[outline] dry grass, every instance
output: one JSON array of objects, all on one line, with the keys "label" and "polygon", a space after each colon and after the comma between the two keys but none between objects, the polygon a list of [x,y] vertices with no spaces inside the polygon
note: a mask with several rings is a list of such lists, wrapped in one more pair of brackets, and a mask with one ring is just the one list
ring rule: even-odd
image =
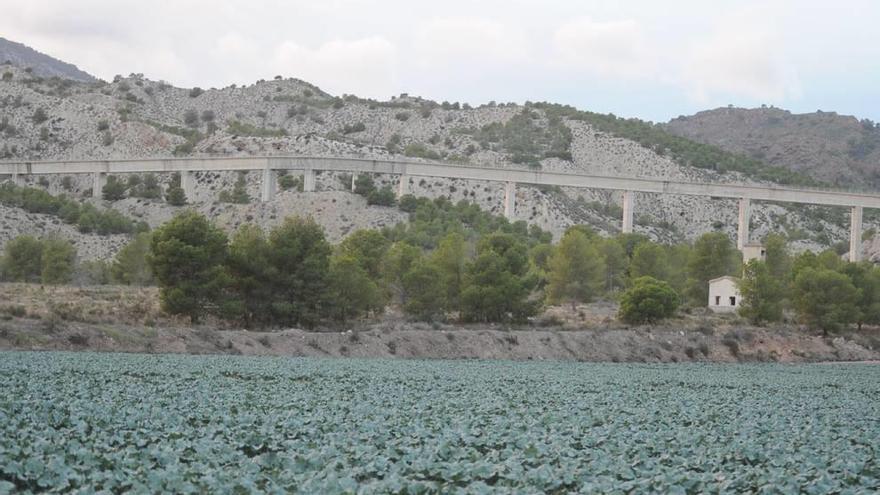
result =
[{"label": "dry grass", "polygon": [[33,284],[13,284],[5,283],[0,285],[0,301],[4,301],[3,307],[14,309],[6,312],[15,316],[48,321],[56,320],[97,324],[141,324],[150,326],[159,323],[173,323],[175,322],[161,311],[157,289],[125,286],[96,286],[84,287],[56,286]]}]

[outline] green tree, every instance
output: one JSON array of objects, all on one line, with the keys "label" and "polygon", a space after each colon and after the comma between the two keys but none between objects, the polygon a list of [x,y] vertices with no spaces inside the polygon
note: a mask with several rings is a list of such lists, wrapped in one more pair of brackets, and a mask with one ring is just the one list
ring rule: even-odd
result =
[{"label": "green tree", "polygon": [[70,241],[56,238],[49,238],[42,241],[41,271],[41,282],[44,284],[64,284],[70,282],[73,276],[76,257],[76,250]]},{"label": "green tree", "polygon": [[397,200],[394,192],[388,185],[379,189],[374,190],[367,195],[367,202],[369,205],[388,206],[394,206]]},{"label": "green tree", "polygon": [[616,239],[610,238],[606,238],[600,240],[597,244],[597,248],[600,256],[603,260],[605,269],[604,278],[604,290],[607,292],[613,292],[623,288],[625,276],[630,261],[622,245]]},{"label": "green tree", "polygon": [[527,300],[530,290],[524,278],[528,269],[528,260],[526,247],[511,234],[495,233],[482,238],[477,245],[477,257],[467,264],[464,284],[461,296],[462,310],[461,315],[464,320],[471,321],[496,322],[513,320],[517,322],[536,312],[537,306]]},{"label": "green tree", "polygon": [[272,280],[273,296],[271,308],[272,320],[281,325],[302,325],[313,327],[324,316],[329,313],[328,300],[328,278],[330,258],[332,251],[330,244],[326,241],[323,229],[312,218],[289,217],[269,234],[269,259],[273,275]]},{"label": "green tree", "polygon": [[630,276],[631,280],[635,280],[639,278],[647,276],[659,280],[668,280],[670,269],[666,251],[663,246],[655,243],[647,242],[639,245],[635,248],[630,265]]},{"label": "green tree", "polygon": [[745,264],[743,276],[738,283],[738,287],[741,294],[741,300],[739,313],[754,324],[781,321],[783,314],[784,284],[772,274],[767,263],[754,259]]},{"label": "green tree", "polygon": [[229,278],[227,293],[222,306],[224,316],[240,321],[247,329],[270,323],[270,308],[273,298],[273,287],[271,282],[270,249],[268,242],[263,232],[257,225],[244,224],[234,235],[229,245],[229,251],[226,261],[226,268]]},{"label": "green tree", "polygon": [[688,264],[688,294],[693,304],[699,306],[706,306],[708,299],[708,281],[726,275],[738,275],[741,268],[741,259],[728,237],[724,233],[715,232],[702,235],[695,243]]},{"label": "green tree", "polygon": [[354,193],[365,197],[367,197],[376,190],[375,183],[371,175],[367,174],[359,174],[355,180],[355,186]]},{"label": "green tree", "polygon": [[864,324],[873,325],[880,325],[880,269],[869,262],[847,263],[843,268],[842,272],[849,277],[852,283],[860,293],[857,301],[858,313],[855,321],[860,331]]},{"label": "green tree", "polygon": [[181,186],[181,177],[179,173],[175,173],[166,191],[165,199],[167,203],[173,206],[182,206],[186,204],[188,200],[186,196],[185,192]]},{"label": "green tree", "polygon": [[816,268],[808,267],[801,270],[794,282],[793,300],[797,313],[805,323],[812,327],[821,329],[826,333],[839,330],[856,320],[859,311],[858,304],[859,292],[846,275],[824,268]]},{"label": "green tree", "polygon": [[605,270],[604,264],[597,250],[581,229],[569,229],[559,242],[550,259],[547,290],[547,299],[550,304],[558,304],[569,301],[573,307],[579,302],[589,302],[601,289],[603,285]]},{"label": "green tree", "polygon": [[620,319],[626,322],[635,324],[652,323],[673,316],[679,304],[679,298],[676,292],[665,282],[649,277],[641,277],[634,280],[630,288],[622,294],[619,312]]},{"label": "green tree", "polygon": [[35,237],[27,235],[21,235],[7,242],[4,249],[1,268],[4,280],[15,282],[34,282],[40,279],[42,268],[42,257],[43,243]]},{"label": "green tree", "polygon": [[406,242],[399,241],[394,243],[387,252],[383,261],[382,270],[386,288],[393,300],[402,306],[406,304],[408,297],[403,281],[404,276],[408,273],[414,264],[421,258],[422,254],[420,249]]},{"label": "green tree", "polygon": [[442,279],[443,275],[436,265],[423,259],[416,262],[412,268],[404,275],[402,282],[408,297],[403,310],[415,319],[422,321],[433,321],[444,312],[447,295]]},{"label": "green tree", "polygon": [[361,264],[359,260],[350,254],[341,253],[331,257],[329,271],[329,283],[331,316],[342,323],[371,311],[381,309],[383,303],[382,291]]},{"label": "green tree", "polygon": [[431,262],[438,272],[438,279],[444,291],[443,297],[443,307],[449,310],[456,311],[460,310],[460,297],[466,259],[466,246],[464,237],[459,233],[453,232],[446,235],[440,242],[437,248],[431,255]]},{"label": "green tree", "polygon": [[125,198],[126,194],[127,186],[125,182],[112,175],[108,176],[105,184],[102,189],[102,196],[104,200],[111,201],[117,201]]},{"label": "green tree", "polygon": [[772,233],[767,235],[764,241],[765,257],[766,264],[770,275],[781,283],[787,284],[791,275],[792,263],[791,255],[788,250],[786,239],[781,235]]},{"label": "green tree", "polygon": [[338,249],[341,254],[352,257],[366,272],[371,279],[375,281],[380,279],[382,261],[390,246],[390,241],[377,230],[367,229],[361,229],[354,232],[347,237],[339,244]]},{"label": "green tree", "polygon": [[170,313],[188,316],[193,323],[197,323],[202,316],[216,309],[221,292],[226,283],[225,272],[223,266],[228,252],[226,235],[199,213],[189,210],[179,214],[156,230],[153,234],[148,262],[160,286],[160,296],[163,308]]},{"label": "green tree", "polygon": [[152,237],[150,233],[140,233],[130,242],[117,253],[111,266],[111,275],[114,282],[121,284],[143,286],[151,285],[156,282],[146,257],[149,255]]}]

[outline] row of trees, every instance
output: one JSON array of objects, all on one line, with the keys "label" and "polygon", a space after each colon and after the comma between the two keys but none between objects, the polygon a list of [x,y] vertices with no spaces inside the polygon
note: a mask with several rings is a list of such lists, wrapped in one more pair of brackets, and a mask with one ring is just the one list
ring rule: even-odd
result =
[{"label": "row of trees", "polygon": [[[486,213],[472,203],[402,197],[398,205],[410,214],[410,221],[391,228],[355,231],[335,247],[326,240],[322,228],[310,220],[290,218],[268,233],[253,225],[244,225],[230,237],[199,214],[187,210],[152,233],[141,233],[101,270],[105,281],[143,285],[158,283],[166,310],[198,320],[210,314],[251,327],[315,325],[324,320],[347,321],[397,305],[413,319],[429,320],[455,317],[464,322],[520,321],[536,313],[544,303],[579,305],[599,298],[620,300],[620,318],[635,323],[656,321],[673,315],[681,303],[695,308],[707,305],[709,280],[725,275],[741,275],[742,314],[756,323],[779,321],[787,309],[794,310],[803,322],[832,331],[850,323],[880,324],[880,269],[868,264],[845,263],[834,253],[789,255],[783,237],[771,235],[766,241],[767,261],[752,261],[743,268],[740,255],[725,234],[708,232],[692,244],[660,245],[637,233],[604,238],[585,226],[572,226],[554,246],[547,231]],[[7,243],[4,276],[11,280],[65,282],[65,277],[42,277],[42,259],[23,259],[45,251],[28,246],[40,241],[32,239]],[[15,267],[40,266],[21,275]]]},{"label": "row of trees", "polygon": [[81,202],[65,195],[54,196],[39,188],[22,187],[8,182],[0,185],[0,204],[23,209],[28,212],[46,214],[56,216],[66,223],[76,226],[81,233],[96,233],[102,235],[112,234],[131,233],[148,230],[148,226],[142,222],[137,222],[112,209],[99,209],[90,204]]},{"label": "row of trees", "polygon": [[751,260],[745,267],[739,286],[742,297],[740,313],[754,323],[761,324],[782,320],[786,310],[793,309],[802,321],[813,327],[829,331],[838,330],[848,325],[880,324],[880,269],[869,262],[855,263],[843,261],[833,250],[817,254],[808,251],[792,257],[786,248],[784,239],[777,235],[769,235],[766,241],[767,256],[765,260]]}]

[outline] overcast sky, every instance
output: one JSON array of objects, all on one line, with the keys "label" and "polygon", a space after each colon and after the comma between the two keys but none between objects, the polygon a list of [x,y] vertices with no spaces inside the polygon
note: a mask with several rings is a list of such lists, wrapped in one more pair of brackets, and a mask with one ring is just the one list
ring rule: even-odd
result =
[{"label": "overcast sky", "polygon": [[0,0],[0,35],[72,63],[103,79],[134,72],[182,86],[218,87],[281,75],[305,79],[335,94],[348,93],[383,99],[404,92],[440,100],[470,102],[544,100],[571,104],[584,109],[658,121],[721,105],[756,106],[766,103],[804,113],[818,109],[880,120],[880,0],[739,0],[540,0],[393,0],[378,2],[363,0]]}]

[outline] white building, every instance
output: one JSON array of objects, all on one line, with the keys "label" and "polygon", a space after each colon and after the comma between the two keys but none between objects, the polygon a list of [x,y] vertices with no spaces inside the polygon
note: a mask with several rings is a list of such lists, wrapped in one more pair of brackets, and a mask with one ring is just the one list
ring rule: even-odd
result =
[{"label": "white building", "polygon": [[720,313],[728,313],[736,311],[740,305],[741,300],[741,296],[737,286],[738,278],[730,276],[723,276],[709,281],[709,295],[708,306],[713,312]]},{"label": "white building", "polygon": [[746,264],[753,259],[757,259],[761,261],[766,261],[766,249],[762,244],[758,243],[749,243],[744,245],[742,250],[743,256],[743,263]]}]

